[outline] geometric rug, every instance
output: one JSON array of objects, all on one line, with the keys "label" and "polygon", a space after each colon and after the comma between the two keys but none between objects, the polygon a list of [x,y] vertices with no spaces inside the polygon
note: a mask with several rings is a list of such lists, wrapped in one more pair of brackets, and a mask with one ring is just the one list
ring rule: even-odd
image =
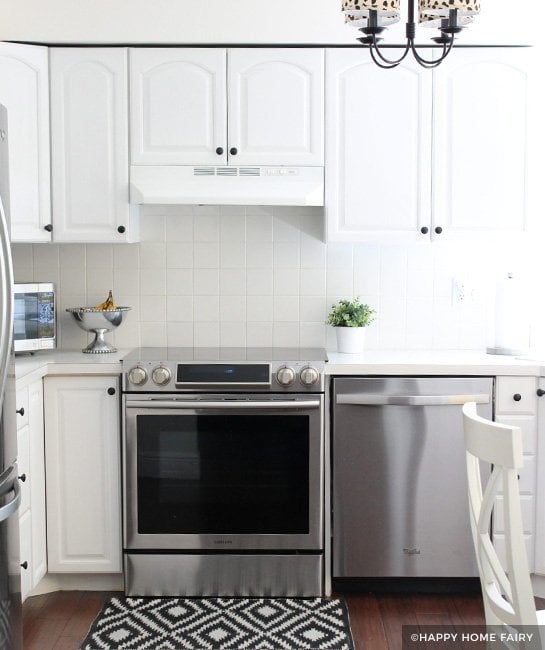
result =
[{"label": "geometric rug", "polygon": [[354,650],[346,606],[340,600],[287,598],[113,598],[108,600],[93,623],[80,650],[317,650]]}]

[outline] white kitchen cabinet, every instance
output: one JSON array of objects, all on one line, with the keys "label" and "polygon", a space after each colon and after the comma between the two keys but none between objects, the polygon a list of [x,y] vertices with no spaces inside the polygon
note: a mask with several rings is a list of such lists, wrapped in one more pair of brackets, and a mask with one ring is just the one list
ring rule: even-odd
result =
[{"label": "white kitchen cabinet", "polygon": [[424,70],[410,58],[394,70],[383,70],[374,64],[365,49],[331,49],[326,51],[326,214],[328,239],[350,241],[358,239],[400,239],[407,240],[428,239],[430,230],[431,176],[431,104],[432,78],[429,70]]},{"label": "white kitchen cabinet", "polygon": [[326,54],[327,117],[326,210],[328,238],[334,240],[400,239],[404,241],[485,237],[500,235],[512,237],[535,226],[539,194],[537,170],[542,157],[541,122],[537,117],[542,103],[537,96],[535,52],[527,48],[469,48],[455,50],[436,70],[422,70],[411,58],[394,70],[385,71],[375,66],[364,51],[328,50]]},{"label": "white kitchen cabinet", "polygon": [[121,571],[120,422],[118,376],[59,376],[44,378],[45,414],[48,571],[64,573],[113,573]]},{"label": "white kitchen cabinet", "polygon": [[9,175],[11,226],[11,239],[15,242],[46,242],[52,240],[49,229],[51,222],[49,106],[49,78],[48,51],[46,47],[4,43],[0,43],[0,102],[8,109]]},{"label": "white kitchen cabinet", "polygon": [[136,235],[131,230],[129,207],[128,161],[128,91],[127,50],[123,48],[50,48],[52,173],[53,239],[58,242],[106,242],[121,243],[132,241]]},{"label": "white kitchen cabinet", "polygon": [[225,164],[227,160],[226,50],[222,48],[130,48],[130,90],[131,163],[146,165],[180,165]]},{"label": "white kitchen cabinet", "polygon": [[[500,423],[521,427],[523,439],[524,467],[521,471],[519,488],[521,497],[521,507],[525,540],[530,571],[534,572],[535,564],[534,559],[537,555],[540,544],[536,544],[536,508],[536,486],[537,474],[536,470],[537,438],[537,381],[535,377],[506,376],[496,378],[496,409],[495,420]],[[500,557],[504,556],[505,541],[503,509],[503,497],[501,491],[497,498],[493,518],[493,538]]]},{"label": "white kitchen cabinet", "polygon": [[228,49],[228,147],[231,165],[268,165],[319,166],[324,164],[324,52],[320,49]]},{"label": "white kitchen cabinet", "polygon": [[537,77],[533,69],[536,53],[533,48],[518,48],[477,48],[456,50],[434,71],[433,176],[433,226],[442,228],[441,236],[449,239],[495,233],[511,235],[529,230],[531,217],[530,186],[534,159],[532,154],[533,122],[532,113],[540,103],[535,94]]},{"label": "white kitchen cabinet", "polygon": [[130,84],[131,164],[139,165],[323,165],[323,51],[319,49],[288,48],[284,49],[162,48],[131,48],[130,53]]},{"label": "white kitchen cabinet", "polygon": [[45,492],[44,440],[43,411],[43,389],[41,380],[37,380],[28,386],[16,389],[17,409],[25,412],[18,415],[18,471],[21,482],[21,504],[19,512],[20,554],[22,569],[22,593],[24,599],[32,589],[36,587],[47,572]]},{"label": "white kitchen cabinet", "polygon": [[545,576],[545,377],[538,378],[538,401],[537,410],[538,414],[536,471],[537,476],[536,483],[536,540],[538,540],[535,546],[535,573]]}]

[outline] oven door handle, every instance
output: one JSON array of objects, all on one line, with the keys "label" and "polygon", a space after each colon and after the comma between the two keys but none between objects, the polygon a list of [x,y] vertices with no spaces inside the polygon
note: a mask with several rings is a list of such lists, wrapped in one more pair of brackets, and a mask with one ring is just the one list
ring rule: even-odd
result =
[{"label": "oven door handle", "polygon": [[155,409],[165,409],[182,410],[186,409],[213,410],[224,410],[228,409],[251,410],[261,409],[276,410],[300,410],[319,409],[321,404],[319,400],[297,401],[234,401],[201,401],[195,400],[191,401],[187,400],[142,400],[126,401],[126,408]]}]

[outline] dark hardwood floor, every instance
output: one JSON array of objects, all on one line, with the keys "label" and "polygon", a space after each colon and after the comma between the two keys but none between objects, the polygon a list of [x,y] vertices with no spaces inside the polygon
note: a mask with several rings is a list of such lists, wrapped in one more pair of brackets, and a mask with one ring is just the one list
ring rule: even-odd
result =
[{"label": "dark hardwood floor", "polygon": [[[478,625],[484,623],[483,611],[480,596],[472,595],[442,595],[336,594],[337,597],[344,597],[347,603],[356,650],[401,650],[401,625]],[[77,650],[85,636],[91,623],[99,611],[106,598],[115,593],[67,591],[28,598],[23,607],[23,622],[24,650]]]}]

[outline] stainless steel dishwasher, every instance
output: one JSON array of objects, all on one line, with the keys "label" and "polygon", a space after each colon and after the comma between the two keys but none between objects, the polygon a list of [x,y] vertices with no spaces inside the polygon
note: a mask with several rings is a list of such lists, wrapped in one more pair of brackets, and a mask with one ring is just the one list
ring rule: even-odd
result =
[{"label": "stainless steel dishwasher", "polygon": [[364,378],[334,378],[333,385],[333,578],[436,577],[472,577],[478,575],[474,557],[467,503],[465,458],[461,404],[467,401],[477,401],[480,415],[491,418],[494,379],[490,377],[368,377]]}]

